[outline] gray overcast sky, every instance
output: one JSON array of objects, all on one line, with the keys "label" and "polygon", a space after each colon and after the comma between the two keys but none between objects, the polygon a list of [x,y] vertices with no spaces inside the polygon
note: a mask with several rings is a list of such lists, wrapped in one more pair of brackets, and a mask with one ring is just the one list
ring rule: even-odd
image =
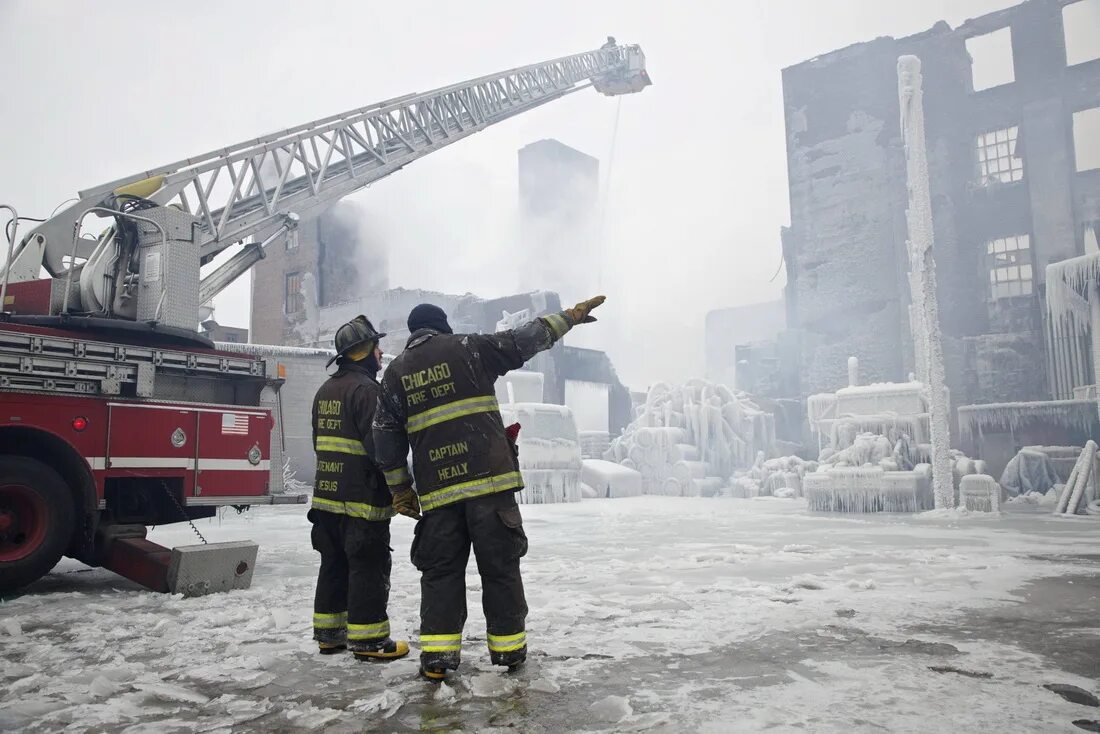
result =
[{"label": "gray overcast sky", "polygon": [[[623,379],[638,389],[655,380],[678,380],[703,373],[703,317],[714,308],[779,298],[784,278],[769,282],[780,262],[779,228],[789,221],[780,69],[821,53],[881,35],[901,36],[925,30],[942,18],[954,27],[966,19],[1014,4],[1003,0],[690,2],[560,0],[550,4],[497,0],[460,3],[194,1],[186,3],[0,1],[0,202],[12,203],[26,216],[44,216],[76,191],[165,163],[353,107],[599,46],[607,34],[644,47],[654,86],[623,101],[608,203],[606,315],[583,339],[586,346],[606,343]],[[601,159],[605,175],[617,101],[584,91],[508,121],[425,159],[355,196],[389,243],[392,285],[494,296],[511,292],[515,276],[516,150],[532,140],[553,137]],[[248,282],[239,282],[216,302],[219,322],[248,325]],[[590,294],[564,293],[570,303]]]}]

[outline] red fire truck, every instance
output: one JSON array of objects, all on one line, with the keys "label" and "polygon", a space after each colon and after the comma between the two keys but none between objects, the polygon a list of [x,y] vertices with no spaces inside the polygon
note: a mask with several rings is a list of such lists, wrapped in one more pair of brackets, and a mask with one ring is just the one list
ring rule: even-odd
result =
[{"label": "red fire truck", "polygon": [[[262,258],[270,243],[295,237],[297,223],[421,157],[505,119],[589,86],[608,96],[639,92],[650,83],[641,48],[608,42],[602,48],[376,104],[146,171],[81,192],[75,202],[36,224],[20,239],[21,217],[9,206],[8,250],[0,296],[0,595],[46,575],[63,554],[113,570],[153,589],[195,594],[250,584],[257,546],[247,542],[165,549],[146,540],[146,527],[207,517],[223,506],[241,507],[299,500],[282,494],[278,366],[265,359],[218,349],[196,332],[202,306]],[[92,215],[108,220],[98,235],[83,235],[85,220]]]}]

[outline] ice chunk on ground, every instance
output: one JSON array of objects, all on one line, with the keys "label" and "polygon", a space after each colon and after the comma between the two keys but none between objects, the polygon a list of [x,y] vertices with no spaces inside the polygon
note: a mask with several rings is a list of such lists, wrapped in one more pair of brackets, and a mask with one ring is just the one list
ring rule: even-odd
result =
[{"label": "ice chunk on ground", "polygon": [[561,689],[559,685],[553,681],[545,677],[534,680],[528,687],[530,690],[545,693],[558,693]]},{"label": "ice chunk on ground", "polygon": [[96,698],[103,698],[112,696],[121,690],[121,686],[117,683],[103,676],[97,676],[89,686],[89,691],[90,695]]},{"label": "ice chunk on ground", "polygon": [[181,686],[165,683],[134,683],[134,688],[148,694],[151,698],[162,701],[201,704],[209,703],[209,698],[201,694]]},{"label": "ice chunk on ground", "polygon": [[610,723],[618,723],[633,713],[633,709],[629,701],[626,697],[610,695],[592,704],[589,711],[599,720]]},{"label": "ice chunk on ground", "polygon": [[379,714],[384,718],[388,718],[398,711],[405,702],[404,696],[395,691],[387,689],[377,696],[356,701],[349,708],[362,713]]}]

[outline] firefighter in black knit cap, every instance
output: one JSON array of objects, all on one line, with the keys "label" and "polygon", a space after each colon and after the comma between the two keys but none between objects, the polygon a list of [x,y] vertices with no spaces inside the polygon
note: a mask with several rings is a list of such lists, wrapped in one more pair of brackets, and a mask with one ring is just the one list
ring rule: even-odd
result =
[{"label": "firefighter in black knit cap", "polygon": [[[412,562],[421,572],[421,675],[437,681],[459,665],[463,626],[466,620],[465,571],[472,546],[481,579],[491,663],[512,668],[525,662],[527,651],[525,624],[527,610],[519,563],[528,546],[514,492],[524,488],[515,450],[498,410],[494,381],[550,347],[575,325],[595,321],[589,312],[605,301],[600,295],[561,312],[541,316],[516,329],[493,334],[454,334],[442,309],[428,303],[415,307],[408,317],[410,337],[405,350],[387,367],[374,426],[374,444],[397,512],[418,519],[411,551]],[[405,461],[412,446],[412,472]]]}]

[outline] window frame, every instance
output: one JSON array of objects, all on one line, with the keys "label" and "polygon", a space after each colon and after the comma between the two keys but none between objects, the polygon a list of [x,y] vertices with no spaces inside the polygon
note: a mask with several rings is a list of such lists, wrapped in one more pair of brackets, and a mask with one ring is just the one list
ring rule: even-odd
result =
[{"label": "window frame", "polygon": [[989,279],[988,300],[992,303],[1014,298],[1033,297],[1035,290],[1035,270],[1032,258],[1031,237],[1029,232],[993,238],[986,241],[986,252],[985,256]]},{"label": "window frame", "polygon": [[973,138],[978,186],[987,187],[998,185],[1005,185],[1022,182],[1025,177],[1025,162],[1023,156],[1018,154],[1020,139],[1019,124],[1001,128],[979,132]]},{"label": "window frame", "polygon": [[[302,270],[286,271],[284,281],[284,314],[289,316],[302,313],[305,309],[304,295],[302,289]],[[294,292],[291,289],[292,280],[296,282],[297,288]],[[296,307],[292,311],[291,306],[292,298]]]}]

